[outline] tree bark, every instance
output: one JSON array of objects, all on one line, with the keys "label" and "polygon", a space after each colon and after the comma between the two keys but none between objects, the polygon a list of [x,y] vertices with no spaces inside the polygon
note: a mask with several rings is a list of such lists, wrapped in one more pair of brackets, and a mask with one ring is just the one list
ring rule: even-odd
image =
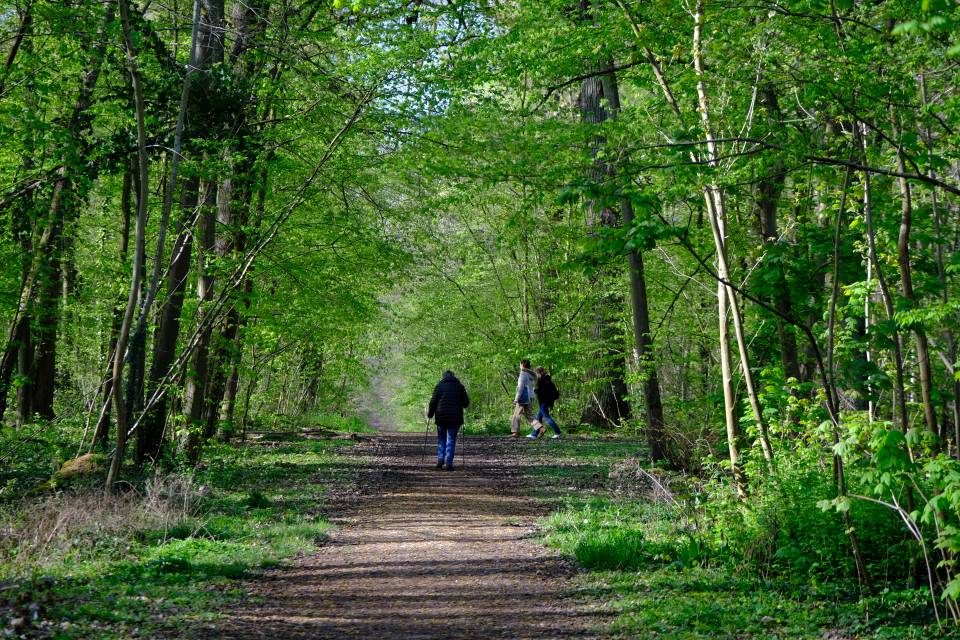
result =
[{"label": "tree bark", "polygon": [[138,190],[134,256],[132,267],[131,283],[126,308],[118,337],[114,361],[112,387],[114,410],[116,417],[116,445],[106,481],[107,490],[113,490],[117,483],[125,453],[130,414],[123,401],[121,386],[128,341],[136,307],[140,294],[142,275],[145,259],[145,241],[149,191],[149,161],[147,147],[144,98],[136,55],[132,39],[127,0],[118,0],[128,69],[130,76],[134,98],[137,132],[138,175],[140,186]]},{"label": "tree bark", "polygon": [[[898,180],[901,193],[901,217],[897,247],[897,258],[901,281],[901,293],[911,309],[917,308],[918,303],[913,287],[913,283],[910,245],[913,214],[911,187],[908,180],[901,176]],[[924,418],[927,429],[934,435],[940,437],[932,388],[932,376],[927,335],[923,323],[918,321],[912,324],[917,354],[921,395]],[[902,150],[898,148],[896,157],[899,173],[906,173]]]},{"label": "tree bark", "polygon": [[[780,253],[786,249],[780,237],[778,215],[778,204],[784,185],[786,174],[782,162],[778,159],[769,170],[761,178],[758,185],[756,202],[761,236],[767,246],[773,247]],[[801,378],[797,343],[795,337],[788,324],[777,317],[777,332],[785,380]],[[792,317],[792,302],[782,254],[777,261],[775,291],[773,297],[774,305],[778,312],[787,317]],[[767,113],[768,127],[772,130],[781,125],[782,116],[775,88],[770,82],[766,82],[761,93],[761,102]]]},{"label": "tree bark", "polygon": [[[251,202],[256,176],[266,179],[265,162],[262,171],[256,171],[257,154],[262,153],[256,131],[248,123],[251,118],[255,119],[260,106],[256,94],[251,94],[245,102],[236,106],[237,118],[233,128],[238,132],[235,148],[228,151],[226,156],[238,158],[230,167],[230,175],[221,182],[217,218],[219,235],[216,242],[216,254],[223,264],[240,262],[247,248],[247,230],[251,214]],[[227,312],[213,343],[204,432],[205,438],[209,439],[216,434],[228,393],[236,394],[237,362],[243,346],[239,341],[242,318],[239,296],[247,296],[243,306],[249,307],[249,289],[253,285],[248,273],[244,285],[231,295]],[[236,3],[231,17],[234,42],[229,55],[229,61],[235,76],[241,80],[255,74],[255,57],[245,54],[263,32],[266,21],[267,6],[264,2]],[[265,195],[261,184],[254,226],[258,228]]]},{"label": "tree bark", "polygon": [[[108,349],[108,367],[106,376],[102,386],[101,407],[93,436],[91,448],[106,450],[109,444],[109,434],[111,418],[113,373],[114,360],[116,356],[117,339],[122,322],[123,314],[123,299],[118,299],[114,306],[114,311],[111,322]],[[132,217],[131,204],[132,185],[133,181],[132,168],[128,168],[124,173],[121,194],[121,221],[119,263],[125,265],[128,258],[130,227]]]},{"label": "tree bark", "polygon": [[[624,337],[614,314],[623,307],[623,301],[617,295],[607,295],[598,300],[593,316],[594,327],[593,336],[600,348],[595,357],[599,364],[595,364],[587,374],[593,381],[587,385],[592,391],[580,417],[581,422],[598,426],[616,425],[630,416],[630,406],[626,399],[628,391],[625,379],[626,364],[623,346]],[[609,72],[612,64],[605,62],[597,73],[582,81],[578,101],[582,120],[590,124],[595,124],[606,121],[608,114],[602,103],[604,97],[602,75]],[[603,206],[596,200],[590,200],[587,205],[592,225],[614,227],[619,224],[616,213],[608,207]],[[607,168],[604,162],[595,159],[590,175],[590,180],[599,185],[606,178]],[[604,143],[603,137],[596,137],[593,143],[594,157],[598,154]]]},{"label": "tree bark", "polygon": [[215,186],[211,183],[207,183],[204,188],[198,231],[198,268],[197,291],[198,307],[196,325],[199,330],[199,334],[191,362],[185,378],[183,412],[187,432],[186,443],[187,458],[193,464],[199,462],[203,442],[204,430],[202,422],[205,407],[209,369],[209,346],[213,327],[207,321],[206,307],[213,299],[213,277],[211,265],[215,239],[215,219],[214,198]]},{"label": "tree bark", "polygon": [[3,96],[6,84],[6,80],[10,70],[13,66],[22,45],[32,26],[32,2],[28,1],[24,4],[20,18],[20,23],[6,58],[3,70],[3,74],[0,78],[0,96]]},{"label": "tree bark", "polygon": [[[637,363],[642,373],[644,396],[644,410],[647,440],[650,447],[652,463],[656,463],[666,458],[666,444],[664,440],[664,415],[657,368],[653,348],[653,339],[650,331],[649,310],[642,250],[632,247],[628,251],[628,259],[631,295],[631,306],[634,335],[634,343]],[[618,84],[610,62],[610,72],[601,76],[603,94],[607,101],[610,119],[616,119],[621,108]],[[620,207],[625,228],[632,229],[636,217],[630,199],[620,198]],[[608,163],[608,173],[612,175],[618,171],[614,163]]]},{"label": "tree bark", "polygon": [[[153,394],[167,375],[174,360],[187,279],[192,257],[193,235],[193,217],[198,198],[199,180],[191,177],[185,181],[182,188],[180,203],[181,218],[172,250],[165,286],[166,298],[159,311],[159,321],[154,338],[153,358],[145,387],[148,393]],[[174,145],[169,179],[165,191],[160,231],[166,231],[173,204],[179,175],[179,164],[182,153],[186,112],[189,102],[191,78],[194,72],[204,65],[205,53],[198,44],[201,25],[201,0],[194,0],[188,66],[183,81],[174,138]],[[167,417],[167,399],[163,394],[142,418],[137,433],[135,463],[140,466],[148,459],[157,459],[160,454]],[[163,253],[163,233],[160,234],[150,287],[142,314],[148,313],[159,284],[161,257]]]},{"label": "tree bark", "polygon": [[[56,369],[56,330],[58,319],[59,285],[52,283],[51,278],[59,283],[60,265],[57,253],[64,227],[65,211],[69,205],[83,199],[74,192],[75,178],[88,170],[85,157],[88,145],[83,134],[91,127],[85,115],[93,101],[93,94],[100,76],[106,51],[106,35],[108,26],[114,19],[113,3],[107,3],[95,42],[80,82],[80,88],[66,124],[67,136],[71,143],[58,150],[62,153],[61,166],[53,182],[49,205],[45,214],[36,223],[29,243],[30,253],[26,254],[20,294],[8,334],[6,354],[13,350],[14,336],[24,336],[23,323],[40,322],[35,331],[41,350],[38,359],[35,355],[33,340],[19,340],[19,372],[24,383],[18,390],[18,424],[30,420],[35,410],[39,410],[43,417],[53,417],[53,393]],[[0,381],[0,393],[7,394],[10,378]],[[41,395],[39,403],[33,398],[38,385]],[[4,367],[0,373],[5,374],[13,369]],[[43,368],[37,371],[38,360]],[[5,398],[0,408],[5,409]]]},{"label": "tree bark", "polygon": [[[236,398],[239,392],[239,368],[242,360],[243,348],[243,333],[248,321],[250,307],[252,302],[253,284],[251,273],[247,273],[243,287],[243,295],[242,310],[239,315],[237,329],[238,341],[231,353],[231,361],[230,372],[225,389],[220,421],[222,425],[221,432],[224,437],[228,437],[235,429]],[[264,213],[265,207],[268,174],[266,161],[272,156],[268,154],[264,159],[257,174],[256,195],[256,201],[252,211],[252,233],[257,234]],[[241,231],[247,225],[242,225],[238,241],[241,245],[246,246],[247,235]],[[242,420],[246,419],[245,414]]]},{"label": "tree bark", "polygon": [[[742,321],[735,292],[731,286],[723,284],[731,282],[728,264],[726,237],[726,216],[724,195],[716,183],[710,183],[704,191],[708,215],[713,235],[717,258],[717,270],[728,309],[732,318],[740,357],[741,369],[763,454],[769,468],[772,472],[773,456],[766,424],[763,420],[758,398],[754,384]],[[717,167],[719,156],[714,138],[710,117],[710,111],[704,78],[702,34],[705,4],[704,0],[698,0],[694,17],[693,54],[699,110],[707,144],[709,161],[712,166]],[[725,403],[734,403],[734,398],[726,396],[728,390],[725,384]],[[721,336],[721,352],[729,347]],[[728,434],[737,430],[731,428],[730,417],[728,412]],[[722,308],[719,315],[725,315]]]},{"label": "tree bark", "polygon": [[[166,281],[166,297],[159,313],[159,323],[154,336],[152,361],[147,384],[148,394],[152,394],[168,374],[176,355],[176,346],[180,331],[180,323],[192,256],[193,239],[192,218],[198,199],[199,179],[189,178],[183,183],[180,207],[182,216],[177,237],[171,252],[171,262]],[[141,465],[144,461],[157,459],[161,450],[168,409],[166,396],[162,396],[148,411],[137,430],[135,462]]]},{"label": "tree bark", "polygon": [[[207,318],[209,312],[208,307],[214,296],[214,276],[212,264],[215,252],[217,205],[215,184],[212,180],[207,182],[202,200],[198,230],[198,268],[197,291],[198,307],[196,325],[199,333],[190,368],[187,373],[184,391],[184,417],[187,428],[186,452],[189,461],[194,465],[199,461],[205,434],[205,427],[203,423],[209,391],[210,357],[209,351],[213,327]],[[201,46],[207,50],[204,57],[211,65],[223,62],[225,53],[223,37],[224,0],[204,0],[206,19],[202,29]]]},{"label": "tree bark", "polygon": [[[872,181],[870,172],[863,172],[863,192],[864,214],[868,245],[868,259],[871,264],[878,283],[886,315],[892,324],[892,336],[895,374],[894,387],[894,408],[893,412],[894,422],[904,434],[909,428],[909,418],[907,408],[904,374],[902,337],[894,321],[895,311],[893,297],[878,258],[876,246],[876,235],[873,214]],[[867,147],[865,131],[860,131],[860,151],[866,162]],[[855,122],[856,127],[862,127],[861,123]]]},{"label": "tree bark", "polygon": [[[944,257],[942,213],[936,189],[931,190],[931,203],[936,239],[934,256],[937,268],[937,275],[940,286],[940,299],[943,305],[948,305],[950,300]],[[952,370],[953,375],[952,386],[952,409],[951,414],[953,430],[952,434],[954,455],[960,459],[960,380]],[[947,325],[943,332],[947,358],[954,368],[958,360],[957,340],[953,328],[958,325],[955,321],[952,326]],[[928,105],[928,100],[925,74],[919,74],[919,90],[922,107],[926,109]],[[929,153],[933,154],[933,135],[928,124],[924,131],[925,142]],[[941,428],[941,437],[946,438],[946,423]],[[932,177],[937,177],[932,167],[928,173]],[[944,424],[948,414],[944,408]]]}]

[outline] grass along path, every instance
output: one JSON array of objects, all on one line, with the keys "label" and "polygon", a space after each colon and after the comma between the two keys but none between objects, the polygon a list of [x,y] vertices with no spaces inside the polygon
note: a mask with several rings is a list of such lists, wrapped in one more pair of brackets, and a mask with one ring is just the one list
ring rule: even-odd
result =
[{"label": "grass along path", "polygon": [[243,584],[250,597],[223,612],[222,618],[183,632],[183,637],[252,638],[521,638],[600,637],[604,619],[595,607],[576,595],[573,564],[536,540],[536,519],[546,513],[544,502],[529,496],[521,463],[527,443],[491,438],[470,438],[466,463],[451,473],[433,470],[431,452],[421,464],[423,435],[394,434],[378,436],[379,492],[336,521],[340,528],[319,553],[301,558],[291,566],[271,570],[262,578]]},{"label": "grass along path", "polygon": [[[762,567],[736,553],[734,531],[751,528],[742,524],[726,529],[708,513],[691,507],[704,488],[692,479],[659,475],[660,488],[636,461],[643,446],[628,440],[571,438],[556,442],[469,436],[465,464],[452,474],[431,469],[432,450],[422,459],[423,433],[305,439],[224,447],[211,453],[208,464],[183,486],[152,487],[144,497],[169,502],[182,492],[199,500],[197,509],[168,511],[173,518],[162,526],[129,506],[89,504],[94,513],[71,524],[45,548],[5,547],[5,582],[0,583],[5,629],[12,617],[36,612],[37,619],[7,636],[75,638],[419,638],[530,638],[591,637],[695,639],[718,638],[817,638],[828,640],[871,638],[946,638],[955,632],[931,626],[928,596],[924,589],[892,584],[863,594],[834,567],[795,569],[803,559],[778,555]],[[78,497],[73,494],[34,504],[31,511],[6,517],[6,540],[31,528],[23,519],[35,518],[37,530],[49,530],[41,518]],[[27,561],[37,568],[29,579],[15,573]],[[764,514],[744,509],[742,518],[755,520]]]},{"label": "grass along path", "polygon": [[[0,503],[0,637],[29,638],[154,638],[172,635],[200,620],[211,618],[228,603],[243,597],[236,580],[317,548],[332,527],[327,517],[333,508],[351,504],[366,481],[365,446],[348,437],[298,438],[291,441],[262,440],[240,445],[222,445],[209,450],[206,463],[195,473],[149,477],[123,496],[105,496],[99,484],[103,477],[97,473],[90,488],[72,486],[56,493]],[[21,475],[36,484],[44,477],[42,469],[24,469]]]}]

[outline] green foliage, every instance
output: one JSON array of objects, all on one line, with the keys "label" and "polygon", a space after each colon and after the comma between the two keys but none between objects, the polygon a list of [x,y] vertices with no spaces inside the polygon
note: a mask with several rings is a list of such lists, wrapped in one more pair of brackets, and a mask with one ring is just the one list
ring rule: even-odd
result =
[{"label": "green foliage", "polygon": [[651,528],[642,525],[655,519],[654,513],[648,513],[641,504],[636,502],[618,503],[600,499],[581,502],[570,502],[544,522],[548,532],[546,541],[572,556],[584,567],[600,571],[611,570],[640,570],[662,563],[673,563],[678,567],[699,565],[704,559],[699,543],[690,538],[673,541],[661,533],[651,540],[646,537]]},{"label": "green foliage", "polygon": [[[321,515],[327,495],[354,480],[350,460],[337,454],[343,440],[302,440],[276,447],[256,445],[215,447],[210,453],[210,466],[187,483],[157,477],[139,489],[143,494],[107,500],[98,488],[96,498],[83,507],[73,506],[80,497],[64,496],[58,507],[61,528],[53,533],[33,530],[45,523],[39,505],[25,503],[3,506],[0,523],[11,535],[0,543],[0,579],[13,587],[4,591],[3,598],[29,598],[40,603],[44,619],[65,630],[63,637],[128,637],[134,626],[159,635],[239,596],[230,581],[314,548],[325,540],[331,525]],[[24,540],[39,532],[49,541],[26,554],[27,545],[16,545],[18,535]],[[195,511],[176,507],[192,500],[198,503]]]},{"label": "green foliage", "polygon": [[[809,589],[811,607],[821,608],[831,592],[853,591],[852,540],[857,539],[870,578],[890,584],[909,579],[920,558],[934,578],[934,595],[956,604],[960,519],[955,415],[960,252],[956,252],[959,101],[955,65],[959,4],[952,0],[703,4],[701,42],[692,42],[695,16],[669,2],[592,2],[585,12],[564,0],[504,3],[331,0],[298,8],[268,1],[245,39],[239,38],[244,2],[226,2],[231,24],[209,40],[226,44],[223,61],[188,70],[187,25],[173,7],[129,3],[148,114],[147,245],[158,238],[165,199],[174,202],[168,245],[146,253],[169,256],[180,233],[193,241],[182,310],[174,355],[182,355],[215,306],[211,382],[237,382],[230,424],[204,424],[169,414],[162,462],[187,471],[177,441],[252,432],[266,446],[297,441],[243,460],[217,444],[205,450],[203,478],[216,488],[201,512],[101,535],[90,524],[49,558],[49,566],[123,558],[134,583],[147,574],[172,582],[250,569],[307,542],[316,523],[291,516],[323,498],[284,486],[291,472],[319,473],[334,444],[297,439],[381,428],[421,431],[426,400],[444,368],[454,369],[472,395],[466,434],[507,434],[519,358],[550,369],[563,395],[554,412],[564,432],[647,440],[647,384],[657,372],[664,407],[666,464],[695,475],[670,505],[643,510],[634,494],[564,507],[554,524],[557,545],[589,566],[615,568],[627,591],[644,583],[625,568],[650,570],[676,598],[676,614],[660,627],[635,610],[636,623],[668,636],[677,615],[691,616],[722,635],[817,635],[882,633],[844,619],[856,605],[845,600],[838,614],[781,623],[776,603],[743,592],[762,576],[786,591]],[[134,147],[131,83],[114,2],[0,2],[0,44],[8,62],[0,73],[0,315],[8,334],[23,313],[29,333],[6,345],[0,390],[9,404],[0,436],[0,505],[8,510],[88,447],[131,273],[130,170]],[[734,359],[734,397],[724,398],[717,344],[717,251],[726,253],[746,343]],[[553,472],[546,462],[534,472],[559,494],[565,486],[610,488],[612,442],[543,445],[558,455],[589,458],[591,465]],[[680,592],[673,563],[733,596],[699,613]],[[629,253],[642,260],[651,347],[641,358],[634,315]],[[874,620],[918,607],[915,594],[892,589],[890,596],[863,596]],[[166,193],[183,82],[189,90],[177,188]],[[581,427],[612,389],[630,401],[631,417],[607,415]],[[30,392],[54,380],[56,420],[39,420]],[[122,391],[129,406],[141,407],[151,384],[130,376]],[[742,500],[730,491],[730,450],[736,450],[748,495]],[[164,285],[145,316],[152,324],[178,295]],[[752,400],[756,400],[776,457],[764,460]],[[197,295],[209,282],[227,304],[201,303]],[[270,554],[245,556],[244,544],[267,538]],[[178,383],[167,394],[170,409],[191,398]],[[150,324],[144,373],[158,360]],[[191,379],[193,362],[185,357],[171,379]],[[771,622],[752,624],[738,607],[762,611]],[[25,506],[65,507],[47,493]],[[40,343],[57,365],[40,373]],[[745,397],[748,371],[758,383],[758,398]],[[727,435],[724,402],[735,409]],[[634,463],[648,447],[632,444]],[[726,226],[719,243],[712,222]],[[27,282],[38,257],[37,282]]]},{"label": "green foliage", "polygon": [[623,442],[610,444],[600,457],[594,449],[570,446],[551,452],[551,456],[581,468],[580,478],[602,469],[608,483],[578,483],[548,466],[541,492],[558,482],[578,495],[561,501],[559,510],[542,521],[545,540],[589,570],[581,582],[581,591],[602,602],[615,617],[614,629],[628,637],[654,633],[666,638],[769,637],[803,638],[821,635],[825,628],[836,634],[868,638],[905,638],[952,637],[949,629],[933,626],[929,597],[922,589],[902,587],[916,558],[904,542],[898,519],[881,506],[858,503],[850,506],[856,529],[873,534],[861,539],[871,575],[885,577],[884,586],[866,594],[859,591],[840,515],[816,507],[817,499],[833,495],[833,488],[820,472],[815,448],[801,448],[796,460],[778,465],[778,482],[752,484],[750,502],[739,501],[722,483],[666,485],[678,489],[671,500],[656,499],[640,490],[638,477],[630,484],[612,483],[614,474],[608,472],[631,447]]}]

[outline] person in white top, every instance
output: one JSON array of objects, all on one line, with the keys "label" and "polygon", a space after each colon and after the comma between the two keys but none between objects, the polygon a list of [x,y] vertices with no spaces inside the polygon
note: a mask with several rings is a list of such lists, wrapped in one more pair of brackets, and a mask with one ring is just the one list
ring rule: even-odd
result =
[{"label": "person in white top", "polygon": [[536,376],[528,359],[522,359],[520,363],[520,369],[514,401],[514,410],[511,425],[511,437],[515,438],[519,437],[519,432],[521,416],[525,418],[534,430],[538,431],[542,428],[542,424],[535,417],[532,409],[535,393]]}]

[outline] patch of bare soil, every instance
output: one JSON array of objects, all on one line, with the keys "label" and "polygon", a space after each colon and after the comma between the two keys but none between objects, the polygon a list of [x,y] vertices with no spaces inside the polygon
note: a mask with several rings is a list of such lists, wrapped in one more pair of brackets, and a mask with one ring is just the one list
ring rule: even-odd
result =
[{"label": "patch of bare soil", "polygon": [[315,639],[330,638],[602,638],[603,615],[578,598],[571,579],[577,571],[566,561],[534,540],[534,519],[544,513],[544,506],[525,492],[516,454],[526,443],[502,439],[469,437],[466,458],[452,473],[433,469],[432,451],[421,462],[423,435],[385,434],[358,448],[357,455],[369,455],[372,467],[368,480],[376,481],[378,488],[334,517],[340,528],[319,552],[242,584],[251,597],[225,612],[221,619],[192,630],[191,637],[244,639],[263,638]]}]

